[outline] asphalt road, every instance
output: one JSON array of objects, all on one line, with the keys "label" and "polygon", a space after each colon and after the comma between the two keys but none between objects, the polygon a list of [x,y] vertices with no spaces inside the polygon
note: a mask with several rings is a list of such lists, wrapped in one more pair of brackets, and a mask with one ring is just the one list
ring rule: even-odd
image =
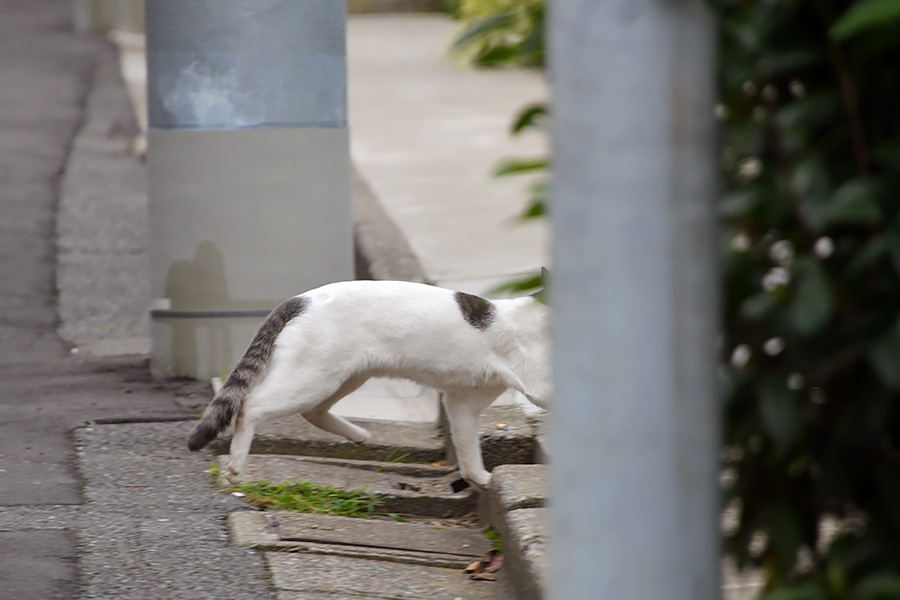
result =
[{"label": "asphalt road", "polygon": [[[93,169],[109,161],[132,160],[116,148],[127,141],[135,126],[123,93],[93,94],[119,88],[114,51],[103,38],[75,36],[70,25],[71,0],[0,0],[0,513],[12,514],[33,507],[55,507],[63,517],[67,507],[83,504],[84,481],[76,468],[73,430],[89,421],[110,422],[189,418],[207,400],[204,386],[187,382],[160,383],[151,379],[141,356],[93,358],[72,352],[73,346],[57,334],[61,324],[59,298],[66,297],[75,320],[101,319],[104,328],[138,332],[145,309],[126,297],[116,305],[100,305],[91,293],[103,293],[105,281],[126,290],[145,287],[140,252],[128,252],[141,240],[103,240],[111,229],[114,236],[137,236],[136,229],[109,227],[81,233],[68,227],[67,236],[92,243],[59,248],[57,234],[63,174],[72,163],[75,137],[90,123],[89,105],[105,125],[92,133],[109,142],[76,168]],[[0,530],[0,598],[30,599],[73,598],[79,593],[75,539],[67,529],[37,528],[15,520]],[[69,217],[86,226],[98,223],[117,225],[108,217],[118,198],[109,198],[113,204],[83,202]],[[66,193],[85,194],[117,188],[107,178],[82,176]],[[70,275],[61,287],[57,274],[59,261],[65,261]],[[126,263],[110,262],[118,254]],[[107,172],[123,173],[120,167]]]}]

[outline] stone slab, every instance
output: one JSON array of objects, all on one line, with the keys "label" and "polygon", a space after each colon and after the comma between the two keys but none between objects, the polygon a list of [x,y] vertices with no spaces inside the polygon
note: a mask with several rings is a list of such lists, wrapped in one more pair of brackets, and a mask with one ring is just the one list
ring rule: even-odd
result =
[{"label": "stone slab", "polygon": [[461,568],[490,550],[491,544],[480,530],[461,527],[452,527],[423,522],[398,522],[391,520],[294,513],[285,511],[250,512],[234,513],[228,517],[233,543],[258,549],[338,555],[449,568]]},{"label": "stone slab", "polygon": [[[486,469],[490,471],[499,465],[512,463],[521,464],[529,464],[534,462],[534,440],[532,430],[522,410],[516,404],[498,404],[494,403],[481,413],[479,421],[479,432],[483,459]],[[449,438],[449,425],[446,419],[446,412],[441,410],[440,427]],[[451,444],[447,445],[447,464],[456,464],[455,452]]]},{"label": "stone slab", "polygon": [[0,581],[4,582],[2,594],[6,598],[69,598],[76,581],[75,543],[73,537],[69,532],[61,530],[46,530],[42,531],[0,531]]},{"label": "stone slab", "polygon": [[544,584],[546,580],[546,548],[548,508],[524,508],[512,510],[506,513],[502,522],[495,524],[504,545],[504,567],[507,576],[516,589],[516,598],[523,600],[541,600],[544,596]]},{"label": "stone slab", "polygon": [[[476,507],[475,493],[470,490],[454,492],[451,486],[459,477],[451,468],[409,464],[277,455],[249,455],[243,481],[264,480],[278,482],[310,481],[314,484],[349,490],[367,490],[377,495],[382,503],[378,511],[393,513],[439,517],[462,516],[473,512]],[[223,456],[218,459],[223,469],[227,461],[227,457]]]},{"label": "stone slab", "polygon": [[547,482],[547,466],[540,464],[532,465],[501,465],[494,469],[490,493],[492,501],[498,510],[503,512],[523,508],[537,508],[545,506],[548,491]]},{"label": "stone slab", "polygon": [[[252,600],[272,597],[262,553],[229,543],[225,515],[236,510],[246,510],[246,503],[213,487],[206,471],[206,457],[201,453],[189,453],[183,444],[192,423],[183,421],[90,426],[77,429],[74,434],[78,470],[84,481],[84,503],[77,515],[70,513],[69,527],[73,532],[78,554],[77,572],[81,589],[78,598],[114,598],[118,600],[150,600],[178,598],[222,598]],[[49,517],[39,526],[53,526]],[[57,598],[51,593],[33,598]]]},{"label": "stone slab", "polygon": [[532,429],[525,415],[517,405],[492,405],[482,413],[480,420],[480,431],[482,451],[486,467],[490,471],[499,465],[508,464],[529,464],[535,462],[534,439]]},{"label": "stone slab", "polygon": [[468,600],[512,598],[502,582],[472,581],[460,570],[327,555],[268,552],[265,556],[280,600],[333,600],[351,598],[363,598],[374,600],[428,599],[437,598]]},{"label": "stone slab", "polygon": [[545,415],[533,415],[528,417],[535,437],[535,461],[541,463],[546,463],[550,462],[548,435],[548,428]]},{"label": "stone slab", "polygon": [[547,510],[545,506],[548,494],[546,464],[516,465],[499,465],[493,472],[492,483],[486,504],[488,522],[497,530],[504,545],[505,569],[508,577],[516,589],[517,597],[526,600],[540,600],[543,596],[542,586],[545,579],[546,560],[545,551]]}]

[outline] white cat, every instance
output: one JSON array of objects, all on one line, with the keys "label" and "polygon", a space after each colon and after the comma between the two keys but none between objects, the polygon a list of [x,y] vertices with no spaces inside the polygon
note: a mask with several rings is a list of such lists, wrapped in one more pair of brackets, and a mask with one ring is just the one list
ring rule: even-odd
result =
[{"label": "white cat", "polygon": [[359,443],[369,441],[371,433],[328,411],[334,404],[372,377],[403,378],[441,390],[462,477],[479,490],[488,487],[491,475],[484,469],[478,433],[478,415],[507,388],[516,389],[541,408],[550,394],[548,354],[546,337],[547,307],[531,297],[494,301],[429,285],[395,281],[351,281],[326,285],[285,301],[266,318],[249,347],[188,437],[188,448],[193,452],[207,445],[236,419],[226,476],[235,482],[242,474],[256,426],[264,419],[299,413],[315,426]]}]

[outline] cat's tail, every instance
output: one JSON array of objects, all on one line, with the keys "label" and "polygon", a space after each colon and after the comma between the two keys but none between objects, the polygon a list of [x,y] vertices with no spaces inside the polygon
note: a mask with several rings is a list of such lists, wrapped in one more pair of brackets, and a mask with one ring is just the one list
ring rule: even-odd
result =
[{"label": "cat's tail", "polygon": [[274,351],[276,339],[288,323],[305,310],[309,302],[306,297],[297,296],[282,303],[269,314],[254,337],[249,347],[205,410],[201,420],[197,423],[189,435],[187,442],[188,449],[193,452],[205,447],[230,425],[239,413],[245,399],[266,370]]}]

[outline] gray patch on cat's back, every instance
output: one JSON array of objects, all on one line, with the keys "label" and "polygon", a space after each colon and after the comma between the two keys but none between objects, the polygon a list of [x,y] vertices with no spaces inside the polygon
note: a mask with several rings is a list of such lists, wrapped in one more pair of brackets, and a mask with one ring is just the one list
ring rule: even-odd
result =
[{"label": "gray patch on cat's back", "polygon": [[248,386],[253,379],[260,372],[271,357],[274,347],[275,340],[287,324],[306,310],[310,302],[309,298],[302,296],[296,296],[285,301],[274,309],[264,321],[243,358],[239,361],[231,375],[237,384]]},{"label": "gray patch on cat's back", "polygon": [[290,321],[301,314],[306,311],[310,303],[310,299],[305,296],[296,296],[283,302],[271,312],[261,328],[261,331],[266,329],[266,335],[273,339],[277,336]]},{"label": "gray patch on cat's back", "polygon": [[491,302],[481,297],[461,292],[455,292],[455,299],[461,311],[462,315],[469,324],[478,329],[484,331],[491,325],[494,320],[495,314],[495,307]]},{"label": "gray patch on cat's back", "polygon": [[202,419],[197,424],[189,435],[187,445],[189,450],[193,452],[204,447],[233,422],[247,395],[263,373],[274,352],[276,340],[287,324],[306,310],[310,303],[309,297],[297,296],[285,301],[271,311],[258,330],[249,347],[232,371],[205,411]]}]

